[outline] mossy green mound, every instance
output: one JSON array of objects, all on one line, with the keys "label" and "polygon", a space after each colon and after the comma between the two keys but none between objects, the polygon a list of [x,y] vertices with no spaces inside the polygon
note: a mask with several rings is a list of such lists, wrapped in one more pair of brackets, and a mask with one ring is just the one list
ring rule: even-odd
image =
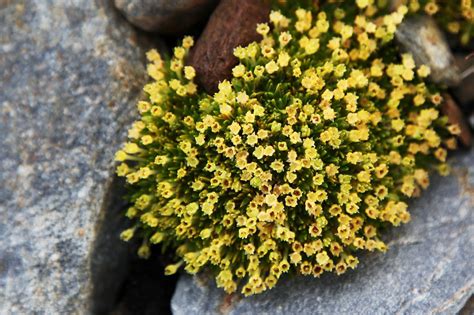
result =
[{"label": "mossy green mound", "polygon": [[359,250],[387,250],[387,245],[378,237],[381,227],[409,222],[406,198],[416,196],[429,185],[428,172],[433,167],[445,174],[447,149],[455,147],[456,142],[452,135],[459,132],[458,126],[449,126],[438,111],[442,98],[437,90],[424,81],[430,70],[427,66],[416,67],[410,55],[400,55],[391,40],[407,9],[404,5],[390,15],[378,15],[370,1],[327,3],[320,8],[272,11],[269,23],[256,26],[263,39],[244,47],[236,47],[235,54],[240,61],[233,71],[233,80],[221,82],[215,96],[200,92],[193,80],[196,74],[192,67],[183,64],[194,41],[186,36],[170,60],[163,60],[156,51],[150,51],[148,71],[153,81],[144,87],[149,99],[138,104],[141,117],[129,131],[129,142],[116,154],[118,175],[125,177],[130,187],[133,205],[126,213],[135,225],[121,234],[125,241],[135,236],[144,240],[138,254],[147,257],[150,244],[162,243],[165,248],[176,250],[177,263],[167,267],[166,273],[175,273],[181,266],[192,275],[207,267],[214,272],[218,285],[228,292],[239,290],[246,295],[261,293],[275,285],[282,274],[289,272],[317,276],[327,270],[341,274],[358,263],[355,253]]}]

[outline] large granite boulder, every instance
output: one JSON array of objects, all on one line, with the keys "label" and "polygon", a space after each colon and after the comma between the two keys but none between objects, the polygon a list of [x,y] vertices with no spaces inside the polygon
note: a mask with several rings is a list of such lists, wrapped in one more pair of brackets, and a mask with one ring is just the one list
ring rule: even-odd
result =
[{"label": "large granite boulder", "polygon": [[114,152],[125,138],[127,128],[136,113],[133,108],[145,79],[143,60],[144,52],[137,44],[140,38],[133,29],[114,9],[109,1],[12,0],[0,2],[0,197],[0,314],[79,314],[106,311],[119,287],[124,270],[127,247],[118,238],[121,216],[105,210],[121,211],[117,207],[121,198],[112,185]]},{"label": "large granite boulder", "polygon": [[454,166],[453,175],[446,178],[433,176],[431,187],[418,199],[411,202],[412,221],[404,226],[390,230],[386,237],[389,242],[389,250],[386,254],[376,253],[365,254],[360,257],[361,264],[356,269],[341,276],[326,275],[318,279],[309,277],[285,278],[273,289],[260,295],[242,299],[239,295],[227,296],[206,276],[193,277],[182,275],[179,281],[172,302],[172,308],[175,315],[190,314],[240,314],[300,314],[455,314],[464,306],[467,300],[474,292],[474,151],[459,154],[451,161]]}]

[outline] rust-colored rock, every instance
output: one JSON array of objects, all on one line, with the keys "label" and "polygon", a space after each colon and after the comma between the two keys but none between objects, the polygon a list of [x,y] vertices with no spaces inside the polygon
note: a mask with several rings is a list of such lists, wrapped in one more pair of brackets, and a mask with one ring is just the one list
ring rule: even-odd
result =
[{"label": "rust-colored rock", "polygon": [[449,94],[443,95],[444,100],[443,104],[441,108],[442,113],[447,116],[450,124],[458,124],[461,130],[459,137],[460,142],[466,147],[470,147],[472,142],[472,138],[471,133],[469,126],[465,120],[462,113],[460,109],[453,99]]},{"label": "rust-colored rock", "polygon": [[231,70],[237,63],[237,59],[233,54],[233,49],[240,45],[245,45],[261,38],[256,32],[256,24],[267,21],[270,10],[269,4],[262,0],[222,0],[211,16],[201,36],[192,51],[188,60],[188,64],[193,66],[196,70],[197,74],[197,83],[209,93],[215,92],[219,82],[231,76]]},{"label": "rust-colored rock", "polygon": [[452,93],[459,106],[464,113],[468,114],[474,111],[474,56],[463,54],[455,54],[455,60],[457,65],[461,72],[462,82],[457,86],[452,89]]}]

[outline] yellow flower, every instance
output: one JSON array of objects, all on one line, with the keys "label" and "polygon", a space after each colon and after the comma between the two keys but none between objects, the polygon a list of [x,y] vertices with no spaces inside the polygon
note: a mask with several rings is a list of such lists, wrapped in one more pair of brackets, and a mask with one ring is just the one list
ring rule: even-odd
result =
[{"label": "yellow flower", "polygon": [[282,32],[279,36],[279,42],[281,46],[282,47],[286,46],[291,40],[292,38],[291,34],[288,32]]},{"label": "yellow flower", "polygon": [[239,64],[232,69],[232,73],[234,77],[239,78],[237,77],[241,77],[245,74],[246,70],[245,66],[243,64]]},{"label": "yellow flower", "polygon": [[254,72],[254,73],[256,77],[260,77],[263,76],[264,72],[265,72],[265,68],[261,65],[259,65],[255,67]]},{"label": "yellow flower", "polygon": [[[312,224],[309,228],[309,232],[312,237],[316,237],[320,236],[322,231],[321,230],[316,224]],[[318,259],[318,263],[320,263],[319,261]]]},{"label": "yellow flower", "polygon": [[164,238],[164,233],[160,232],[155,232],[150,239],[150,242],[153,244],[157,244],[162,242]]},{"label": "yellow flower", "polygon": [[159,64],[162,60],[160,55],[156,49],[152,49],[146,53],[146,58],[147,56],[148,61]]},{"label": "yellow flower", "polygon": [[353,28],[352,27],[348,25],[344,25],[341,29],[340,33],[343,41],[344,41],[352,36],[353,32]]},{"label": "yellow flower", "polygon": [[191,66],[185,66],[184,69],[185,78],[189,80],[191,80],[195,77],[196,73],[194,68]]},{"label": "yellow flower", "polygon": [[134,233],[135,230],[132,228],[130,228],[125,230],[120,234],[120,238],[125,241],[128,241],[133,237]]},{"label": "yellow flower", "polygon": [[249,97],[245,91],[241,91],[239,92],[238,92],[236,97],[236,101],[241,104],[245,104],[249,101]]},{"label": "yellow flower", "polygon": [[366,171],[362,171],[357,174],[357,179],[361,182],[370,182],[371,178],[370,172]]},{"label": "yellow flower", "polygon": [[324,265],[328,263],[330,260],[330,259],[326,251],[322,251],[316,255],[316,259],[318,264],[320,265]]},{"label": "yellow flower", "polygon": [[267,35],[270,29],[268,25],[269,24],[263,23],[258,23],[257,26],[256,30],[259,34],[264,36]]},{"label": "yellow flower", "polygon": [[240,132],[241,128],[240,124],[239,123],[234,121],[233,123],[232,121],[232,123],[228,128],[233,135],[236,135]]},{"label": "yellow flower", "polygon": [[141,245],[138,250],[138,256],[142,258],[147,259],[150,255],[151,254],[150,249],[148,245],[144,243],[144,244]]},{"label": "yellow flower", "polygon": [[403,129],[404,125],[405,125],[403,120],[399,119],[394,119],[396,120],[392,120],[391,123],[392,127],[395,131],[399,132]]},{"label": "yellow flower", "polygon": [[272,60],[266,64],[265,67],[266,71],[270,74],[272,74],[279,70],[279,67],[277,63],[273,60]]},{"label": "yellow flower", "polygon": [[264,155],[264,147],[262,146],[258,146],[258,147],[254,149],[253,154],[257,159],[262,159]]},{"label": "yellow flower", "polygon": [[328,42],[327,46],[329,49],[334,50],[338,49],[340,47],[340,43],[341,39],[336,37],[334,37]]},{"label": "yellow flower", "polygon": [[366,8],[369,4],[369,0],[356,0],[356,3],[358,7],[362,9]]},{"label": "yellow flower", "polygon": [[115,161],[123,162],[124,161],[128,158],[128,156],[124,151],[120,150],[116,152],[115,157]]},{"label": "yellow flower", "polygon": [[424,8],[425,12],[429,15],[433,15],[438,12],[439,8],[437,4],[434,2],[428,2],[425,6]]},{"label": "yellow flower", "polygon": [[446,150],[442,148],[438,148],[434,153],[434,156],[439,160],[442,162],[446,162],[447,152]]},{"label": "yellow flower", "polygon": [[311,38],[313,39],[309,39],[306,44],[305,42],[304,49],[306,54],[311,55],[317,52],[319,48],[319,39],[315,38]]},{"label": "yellow flower", "polygon": [[165,275],[170,275],[175,274],[180,267],[184,262],[185,261],[182,261],[175,264],[168,265],[166,266],[164,271]]},{"label": "yellow flower", "polygon": [[224,117],[228,117],[232,114],[233,110],[233,107],[231,105],[227,104],[223,104],[219,105],[220,112]]},{"label": "yellow flower", "polygon": [[430,69],[429,67],[425,65],[421,65],[418,69],[417,72],[419,76],[423,78],[428,76],[430,73]]},{"label": "yellow flower", "polygon": [[290,57],[288,53],[286,52],[280,52],[278,58],[278,64],[280,67],[284,67],[288,66],[290,59]]},{"label": "yellow flower", "polygon": [[194,44],[194,42],[193,37],[189,36],[185,36],[183,39],[182,44],[183,47],[187,49],[191,48]]},{"label": "yellow flower", "polygon": [[[453,124],[448,127],[449,132],[454,135],[458,135],[461,134],[461,130],[458,124]],[[434,138],[434,135],[433,136]]]},{"label": "yellow flower", "polygon": [[182,47],[175,47],[174,50],[174,56],[179,59],[183,59],[186,53],[185,49]]},{"label": "yellow flower", "polygon": [[323,111],[323,116],[325,120],[334,120],[336,116],[336,114],[334,110],[330,107],[326,107]]},{"label": "yellow flower", "polygon": [[336,274],[339,275],[340,275],[346,272],[347,267],[346,263],[342,260],[337,264],[336,264],[335,268],[336,270]]},{"label": "yellow flower", "polygon": [[153,143],[153,137],[152,137],[149,135],[143,135],[145,136],[141,137],[141,143],[144,145],[148,145],[152,143]]}]

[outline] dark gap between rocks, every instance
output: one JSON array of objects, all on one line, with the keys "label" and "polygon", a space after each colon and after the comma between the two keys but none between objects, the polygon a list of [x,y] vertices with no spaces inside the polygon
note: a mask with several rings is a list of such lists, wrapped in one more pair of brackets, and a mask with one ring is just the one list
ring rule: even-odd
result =
[{"label": "dark gap between rocks", "polygon": [[467,301],[466,303],[461,310],[460,309],[459,315],[470,315],[474,314],[474,295],[471,295],[471,296]]},{"label": "dark gap between rocks", "polygon": [[[139,259],[136,253],[139,245],[137,242],[125,243],[119,238],[120,232],[130,226],[130,222],[124,215],[128,205],[124,197],[126,193],[124,181],[115,176],[110,180],[101,210],[101,218],[95,232],[95,240],[91,262],[92,293],[91,312],[95,314],[171,314],[170,303],[177,279],[172,277],[165,277],[163,272],[164,268],[158,254],[160,250],[155,248],[153,256],[148,260]],[[154,47],[164,53],[170,53],[165,42],[156,35],[141,31],[135,27],[135,36],[123,40],[133,43],[144,52]],[[112,25],[129,22],[115,9],[112,0],[95,0],[115,22],[109,25],[108,32],[113,33]],[[143,64],[147,61],[143,52],[142,60]],[[130,110],[135,110],[135,104],[130,104]]]},{"label": "dark gap between rocks", "polygon": [[92,305],[91,309],[94,314],[104,314],[109,312],[116,303],[117,297],[121,284],[127,276],[129,267],[130,255],[128,245],[119,239],[119,233],[127,227],[126,218],[122,215],[125,210],[127,205],[123,198],[125,191],[123,183],[115,177],[111,181],[108,187],[103,203],[100,224],[97,229],[95,235],[96,239],[94,245],[91,262],[92,292]]},{"label": "dark gap between rocks", "polygon": [[124,215],[128,205],[124,197],[126,193],[123,180],[114,177],[109,187],[103,204],[101,225],[98,229],[91,263],[93,290],[93,298],[92,313],[97,314],[130,315],[135,314],[171,314],[170,304],[177,280],[177,276],[164,276],[164,267],[172,262],[169,256],[161,254],[161,249],[157,247],[152,248],[152,256],[148,259],[139,259],[136,252],[141,242],[137,241],[126,243],[119,239],[120,232],[129,226],[130,222]]},{"label": "dark gap between rocks", "polygon": [[123,283],[117,298],[116,304],[109,314],[114,315],[123,315],[142,314],[146,315],[159,314],[171,314],[171,300],[178,280],[178,276],[165,276],[163,271],[165,265],[163,257],[160,254],[159,248],[154,248],[151,256],[148,260],[143,260],[137,257],[135,251],[130,252],[132,256],[129,262],[128,274]]},{"label": "dark gap between rocks", "polygon": [[[101,222],[96,231],[96,236],[91,263],[93,289],[92,308],[93,314],[129,315],[134,314],[171,314],[171,300],[179,276],[164,276],[164,267],[173,261],[168,254],[161,254],[160,247],[154,247],[150,258],[145,260],[137,257],[138,241],[126,243],[119,239],[120,232],[130,226],[130,222],[124,215],[128,205],[124,197],[126,193],[124,181],[114,176],[110,183],[103,201]],[[95,0],[103,7],[105,12],[111,16],[119,23],[127,23],[134,28],[136,36],[125,40],[131,41],[145,52],[150,49],[154,48],[169,56],[172,52],[172,48],[178,44],[183,36],[160,36],[154,33],[144,31],[130,24],[122,14],[114,7],[113,0]],[[184,35],[190,35],[197,39],[208,21],[203,21]],[[135,110],[135,104],[130,104],[130,110]],[[145,53],[141,62],[146,63]]]}]

